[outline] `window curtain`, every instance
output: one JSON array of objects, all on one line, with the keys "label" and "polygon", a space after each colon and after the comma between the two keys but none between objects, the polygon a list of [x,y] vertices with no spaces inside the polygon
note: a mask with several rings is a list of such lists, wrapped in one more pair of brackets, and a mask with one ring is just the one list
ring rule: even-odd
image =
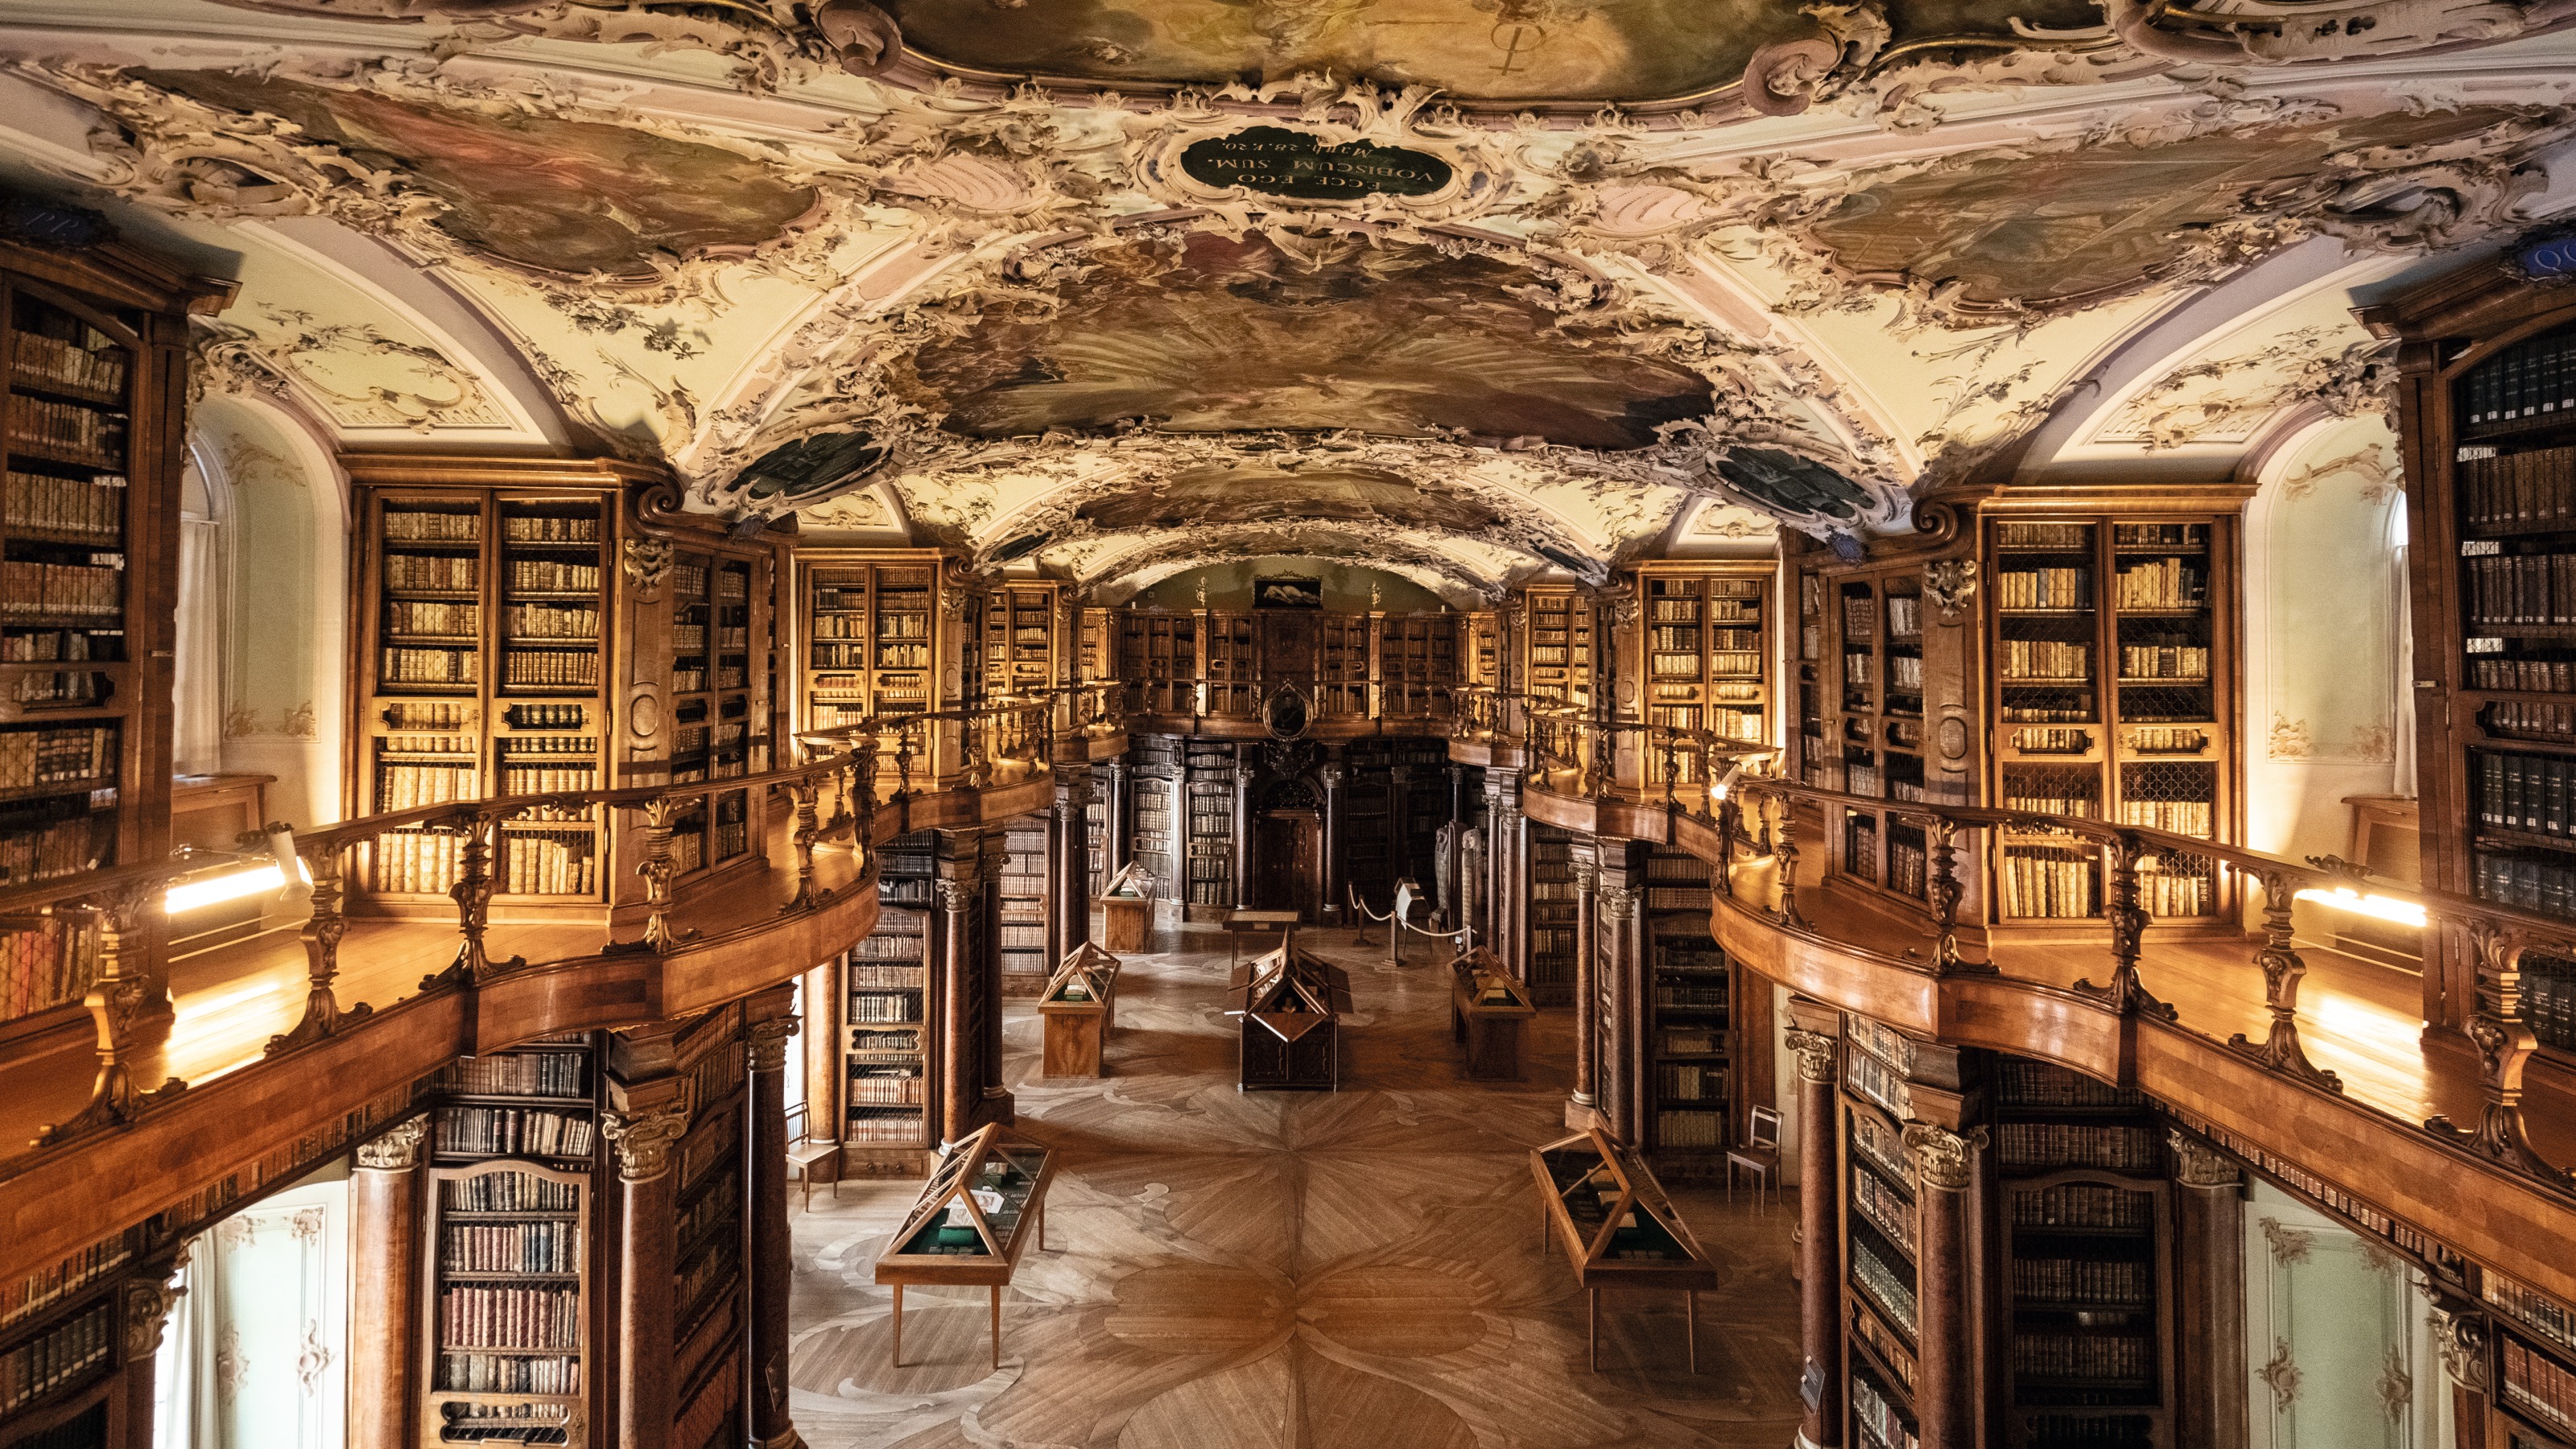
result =
[{"label": "window curtain", "polygon": [[[2394,711],[2392,793],[2411,796],[2417,792],[2417,711],[2409,581],[2409,545],[2402,540],[2394,550],[2395,632],[2395,677],[2396,707]],[[2405,517],[2402,504],[2397,513],[2397,525],[2402,534]]]},{"label": "window curtain", "polygon": [[224,674],[221,657],[221,569],[218,557],[218,524],[211,520],[188,517],[182,519],[179,554],[174,681],[174,770],[181,774],[210,774],[221,769]]}]

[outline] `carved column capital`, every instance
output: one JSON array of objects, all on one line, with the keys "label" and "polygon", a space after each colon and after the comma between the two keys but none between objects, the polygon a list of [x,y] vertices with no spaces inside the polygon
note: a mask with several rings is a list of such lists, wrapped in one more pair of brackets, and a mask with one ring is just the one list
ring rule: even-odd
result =
[{"label": "carved column capital", "polygon": [[1328,792],[1335,792],[1342,788],[1347,779],[1348,767],[1339,763],[1328,763],[1318,767],[1316,773],[1322,788]]},{"label": "carved column capital", "polygon": [[1599,890],[1600,873],[1597,863],[1577,857],[1570,862],[1570,873],[1572,882],[1578,895],[1593,894]]},{"label": "carved column capital", "polygon": [[356,1165],[362,1169],[385,1171],[404,1171],[418,1167],[430,1120],[425,1115],[410,1118],[393,1126],[380,1135],[359,1144],[356,1149]]},{"label": "carved column capital", "polygon": [[1238,790],[1249,791],[1257,781],[1258,767],[1250,764],[1237,764],[1234,769],[1232,779]]},{"label": "carved column capital", "polygon": [[1599,889],[1599,909],[1605,919],[1615,923],[1625,923],[1634,917],[1638,903],[1640,892],[1630,887],[1611,885]]},{"label": "carved column capital", "polygon": [[2175,1155],[2175,1178],[2184,1186],[2208,1190],[2232,1189],[2243,1185],[2243,1175],[2235,1162],[2198,1137],[2180,1129],[2170,1129],[2167,1140]]},{"label": "carved column capital", "polygon": [[791,1014],[752,1023],[745,1037],[746,1059],[748,1070],[755,1073],[783,1071],[786,1060],[786,1041],[798,1032],[801,1024],[799,1017]]},{"label": "carved column capital", "polygon": [[1837,1079],[1839,1054],[1837,1038],[1829,1035],[1790,1028],[1785,1034],[1786,1043],[1796,1056],[1798,1077],[1803,1081],[1815,1083],[1831,1083]]},{"label": "carved column capital", "polygon": [[934,894],[940,909],[949,913],[960,913],[972,907],[979,895],[979,882],[972,879],[942,878],[933,882]]},{"label": "carved column capital", "polygon": [[123,1344],[127,1361],[150,1360],[162,1345],[167,1320],[185,1290],[170,1283],[180,1264],[175,1261],[160,1265],[160,1278],[140,1277],[127,1280],[123,1287]]},{"label": "carved column capital", "polygon": [[1920,1121],[1906,1124],[1901,1139],[1916,1168],[1919,1182],[1929,1189],[1946,1192],[1965,1192],[1973,1180],[1975,1154],[1986,1147],[1989,1132],[1980,1125],[1961,1132]]},{"label": "carved column capital", "polygon": [[634,1114],[604,1114],[600,1132],[617,1152],[621,1179],[632,1183],[656,1179],[670,1170],[670,1149],[687,1131],[689,1111],[685,1104],[675,1104]]},{"label": "carved column capital", "polygon": [[2490,1389],[2486,1348],[2489,1331],[2484,1314],[2463,1308],[2449,1308],[2437,1302],[2427,1317],[2446,1376],[2458,1387],[2481,1395]]}]

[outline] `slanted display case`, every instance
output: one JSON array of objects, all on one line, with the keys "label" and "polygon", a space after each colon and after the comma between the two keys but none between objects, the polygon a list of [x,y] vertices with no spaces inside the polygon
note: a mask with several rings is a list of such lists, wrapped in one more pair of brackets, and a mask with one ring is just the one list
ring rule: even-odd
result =
[{"label": "slanted display case", "polygon": [[1289,943],[1235,968],[1228,986],[1236,1004],[1227,1013],[1240,1019],[1240,1084],[1241,1089],[1338,1090],[1338,1017],[1352,1006],[1347,973]]},{"label": "slanted display case", "polygon": [[1597,1371],[1599,1300],[1603,1288],[1673,1291],[1685,1293],[1691,1369],[1696,1374],[1696,1295],[1718,1287],[1718,1271],[1648,1167],[1643,1153],[1597,1127],[1531,1150],[1531,1166],[1541,1197],[1543,1247],[1561,1245],[1587,1297],[1587,1341],[1590,1366]]},{"label": "slanted display case", "polygon": [[1038,1007],[1043,1023],[1042,1075],[1048,1078],[1104,1076],[1103,1059],[1107,1034],[1114,1025],[1115,989],[1122,962],[1096,944],[1087,941],[1068,954],[1043,989]]},{"label": "slanted display case", "polygon": [[1140,861],[1131,861],[1108,878],[1095,902],[1102,912],[1104,945],[1110,952],[1137,952],[1147,949],[1153,922],[1156,880]]},{"label": "slanted display case", "polygon": [[1522,1047],[1528,1024],[1539,1012],[1528,991],[1511,978],[1505,965],[1487,948],[1475,947],[1452,961],[1453,1036],[1465,1050],[1464,1074],[1471,1081],[1516,1081],[1522,1079]]},{"label": "slanted display case", "polygon": [[1044,1199],[1054,1171],[1053,1153],[1041,1146],[1001,1141],[998,1124],[987,1124],[952,1147],[931,1174],[915,1204],[874,1265],[875,1282],[893,1287],[892,1363],[900,1367],[904,1288],[916,1285],[989,1287],[993,1364],[999,1367],[1001,1289],[1010,1281],[1027,1246],[1034,1240],[1043,1251]]}]

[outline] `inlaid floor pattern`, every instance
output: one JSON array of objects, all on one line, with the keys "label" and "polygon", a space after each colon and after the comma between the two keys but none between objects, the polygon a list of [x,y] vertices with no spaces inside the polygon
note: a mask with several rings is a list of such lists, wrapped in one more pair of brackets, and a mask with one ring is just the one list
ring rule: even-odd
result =
[{"label": "inlaid floor pattern", "polygon": [[1604,1295],[1599,1374],[1585,1371],[1584,1302],[1561,1255],[1543,1260],[1527,1148],[1559,1135],[1570,1047],[1563,1011],[1545,1014],[1528,1083],[1467,1084],[1448,1032],[1447,975],[1426,950],[1398,970],[1343,931],[1307,931],[1301,942],[1350,969],[1357,1010],[1345,1021],[1339,1093],[1238,1093],[1233,1019],[1224,1016],[1225,940],[1211,929],[1164,929],[1124,967],[1106,1080],[1050,1083],[1037,1079],[1039,1018],[1014,1002],[1006,1032],[1021,1135],[1059,1153],[1044,1253],[1031,1246],[1006,1297],[1001,1369],[990,1367],[985,1289],[907,1289],[904,1368],[889,1366],[890,1291],[873,1285],[870,1268],[919,1183],[850,1183],[795,1218],[793,1412],[814,1449],[998,1449],[1574,1449],[1578,1446],[1784,1446],[1796,1429],[1797,1315],[1787,1202],[1757,1216],[1749,1191],[1677,1190],[1683,1211],[1724,1269],[1724,1287],[1700,1298],[1700,1374],[1687,1372],[1681,1299],[1673,1294]]}]

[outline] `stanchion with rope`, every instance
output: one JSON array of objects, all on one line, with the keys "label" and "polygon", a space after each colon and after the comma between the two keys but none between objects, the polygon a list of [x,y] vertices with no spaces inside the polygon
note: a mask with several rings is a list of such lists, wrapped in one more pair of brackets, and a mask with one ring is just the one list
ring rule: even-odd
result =
[{"label": "stanchion with rope", "polygon": [[1398,882],[1391,910],[1385,913],[1374,912],[1366,905],[1354,882],[1348,886],[1351,906],[1361,920],[1357,945],[1375,944],[1367,938],[1368,927],[1374,923],[1388,923],[1389,964],[1391,968],[1401,968],[1401,943],[1406,932],[1450,943],[1453,958],[1473,948],[1473,926],[1464,926],[1453,932],[1430,930],[1413,924],[1409,918],[1417,899],[1418,884],[1409,877]]}]

